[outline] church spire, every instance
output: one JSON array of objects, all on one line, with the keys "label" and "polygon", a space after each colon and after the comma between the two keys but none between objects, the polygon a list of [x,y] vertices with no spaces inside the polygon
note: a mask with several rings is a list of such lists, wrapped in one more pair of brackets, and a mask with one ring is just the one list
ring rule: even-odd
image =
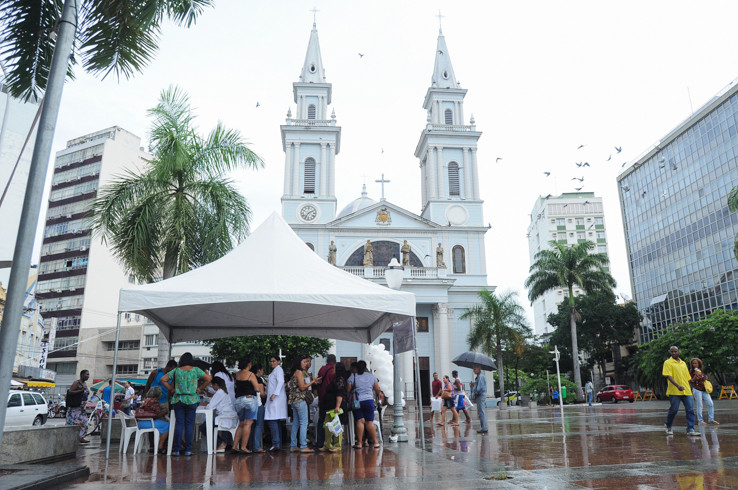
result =
[{"label": "church spire", "polygon": [[303,83],[325,83],[325,72],[323,66],[316,25],[314,21],[313,25],[303,67],[300,77],[300,81]]},{"label": "church spire", "polygon": [[444,37],[439,25],[439,34],[437,42],[437,48],[436,52],[434,70],[432,78],[432,87],[437,88],[457,88],[459,85],[456,79]]}]

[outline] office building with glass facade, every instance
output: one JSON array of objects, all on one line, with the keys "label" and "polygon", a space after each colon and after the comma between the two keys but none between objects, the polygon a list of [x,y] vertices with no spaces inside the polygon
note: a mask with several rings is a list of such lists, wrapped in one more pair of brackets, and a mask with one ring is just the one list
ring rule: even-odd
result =
[{"label": "office building with glass facade", "polygon": [[738,276],[738,263],[733,252],[734,238],[738,232],[738,214],[728,211],[727,197],[732,187],[738,184],[738,85],[734,82],[719,93],[650,149],[618,177],[619,191],[634,300],[644,317],[640,330],[639,342],[648,342],[670,329],[672,325],[701,318],[718,309],[738,309],[736,283]]}]

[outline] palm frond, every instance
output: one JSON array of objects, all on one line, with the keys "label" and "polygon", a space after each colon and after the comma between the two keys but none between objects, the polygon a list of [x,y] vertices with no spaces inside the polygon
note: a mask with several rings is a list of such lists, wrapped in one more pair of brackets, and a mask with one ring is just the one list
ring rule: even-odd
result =
[{"label": "palm frond", "polygon": [[263,160],[249,148],[238,130],[224,128],[220,122],[205,140],[200,140],[194,151],[193,159],[196,163],[198,169],[203,170],[219,175],[238,168],[247,168],[258,169],[264,166]]}]

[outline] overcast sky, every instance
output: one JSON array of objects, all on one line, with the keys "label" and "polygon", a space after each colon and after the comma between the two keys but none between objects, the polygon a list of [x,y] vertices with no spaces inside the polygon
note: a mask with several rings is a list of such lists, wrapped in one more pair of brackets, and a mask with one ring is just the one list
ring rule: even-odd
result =
[{"label": "overcast sky", "polygon": [[[284,165],[279,129],[289,108],[293,109],[292,86],[301,71],[316,6],[318,31],[327,81],[333,84],[333,107],[342,130],[341,152],[337,157],[336,189],[339,209],[358,196],[365,181],[371,198],[380,198],[378,179],[382,173],[392,182],[385,187],[388,200],[413,212],[420,213],[420,173],[414,150],[427,118],[421,104],[431,80],[441,7],[443,31],[456,76],[468,93],[465,100],[465,118],[473,114],[482,136],[479,142],[480,191],[485,203],[485,221],[492,224],[486,238],[488,283],[499,288],[517,290],[533,321],[523,284],[530,268],[526,235],[530,214],[537,196],[574,191],[573,177],[585,177],[585,189],[603,198],[613,274],[618,282],[617,290],[631,295],[616,182],[622,164],[636,158],[738,75],[735,20],[738,16],[738,2],[636,1],[599,2],[505,1],[436,2],[432,1],[370,2],[325,1],[253,2],[219,0],[191,30],[166,26],[155,61],[133,80],[95,79],[81,73],[65,86],[53,152],[63,149],[67,140],[117,124],[148,141],[146,110],[155,105],[161,90],[175,83],[189,93],[203,133],[219,121],[240,131],[266,163],[266,169],[233,175],[253,208],[255,227],[280,206]],[[574,162],[588,160],[592,166],[582,172]],[[622,147],[622,153],[615,156],[614,146]]]}]

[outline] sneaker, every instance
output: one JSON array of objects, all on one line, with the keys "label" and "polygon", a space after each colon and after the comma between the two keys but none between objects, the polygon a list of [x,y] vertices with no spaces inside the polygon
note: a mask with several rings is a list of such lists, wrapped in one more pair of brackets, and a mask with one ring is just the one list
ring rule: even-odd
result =
[{"label": "sneaker", "polygon": [[173,451],[171,454],[171,456],[180,456],[180,452],[178,451]]},{"label": "sneaker", "polygon": [[664,427],[665,427],[665,431],[667,435],[671,435],[673,434],[672,427],[669,426],[665,424]]},{"label": "sneaker", "polygon": [[691,431],[687,431],[687,436],[700,436],[700,433],[694,430],[689,430]]},{"label": "sneaker", "polygon": [[192,456],[192,452],[190,451],[185,451],[184,454],[184,456]]}]

